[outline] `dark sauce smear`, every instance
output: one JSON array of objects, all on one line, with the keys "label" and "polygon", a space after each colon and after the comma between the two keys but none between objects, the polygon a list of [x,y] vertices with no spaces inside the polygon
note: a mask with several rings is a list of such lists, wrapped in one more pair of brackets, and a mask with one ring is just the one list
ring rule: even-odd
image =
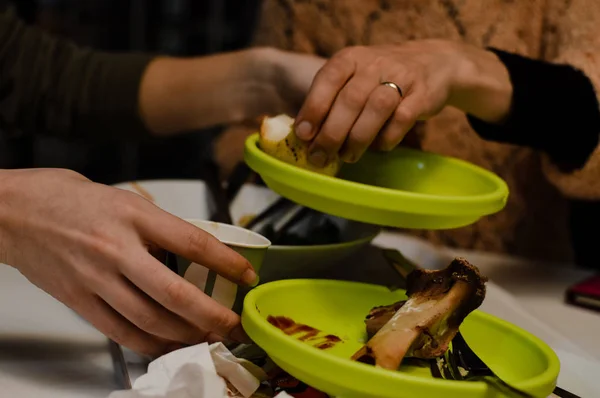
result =
[{"label": "dark sauce smear", "polygon": [[341,342],[342,339],[334,335],[329,334],[325,335],[319,330],[308,325],[297,323],[288,317],[280,316],[268,316],[267,321],[288,335],[294,336],[299,340],[309,343],[315,347],[323,350],[331,348],[337,343]]}]

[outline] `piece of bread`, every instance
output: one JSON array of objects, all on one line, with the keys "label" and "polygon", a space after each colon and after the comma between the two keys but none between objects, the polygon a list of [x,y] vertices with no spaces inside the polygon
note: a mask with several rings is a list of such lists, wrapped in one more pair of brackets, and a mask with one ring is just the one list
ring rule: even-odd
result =
[{"label": "piece of bread", "polygon": [[260,132],[259,147],[266,153],[284,162],[315,172],[331,176],[335,176],[338,172],[341,166],[341,161],[337,154],[323,167],[318,167],[311,164],[308,160],[308,151],[310,143],[300,140],[296,135],[293,128],[294,123],[294,119],[287,115],[283,114],[273,117],[265,117],[262,122]]}]

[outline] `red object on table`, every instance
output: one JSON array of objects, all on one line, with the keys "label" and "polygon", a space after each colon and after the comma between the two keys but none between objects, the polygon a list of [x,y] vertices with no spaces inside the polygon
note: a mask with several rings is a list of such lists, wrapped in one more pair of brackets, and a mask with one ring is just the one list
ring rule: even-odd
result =
[{"label": "red object on table", "polygon": [[566,293],[566,299],[567,303],[577,306],[600,311],[600,275],[596,275],[576,284],[568,289]]},{"label": "red object on table", "polygon": [[285,392],[295,398],[328,398],[328,395],[309,386],[280,369],[275,372],[276,374],[270,380],[271,385],[275,393]]}]

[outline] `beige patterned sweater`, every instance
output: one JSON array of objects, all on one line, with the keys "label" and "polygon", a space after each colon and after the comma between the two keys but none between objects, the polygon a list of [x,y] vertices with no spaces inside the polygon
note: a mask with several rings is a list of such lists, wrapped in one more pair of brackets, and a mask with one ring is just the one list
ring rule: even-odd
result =
[{"label": "beige patterned sweater", "polygon": [[[441,38],[464,41],[479,46],[490,46],[527,56],[557,62],[566,62],[583,70],[596,86],[600,83],[600,1],[585,0],[264,0],[255,40],[255,45],[266,45],[302,52],[313,53],[327,57],[346,46],[391,43],[398,43],[412,39]],[[412,231],[436,243],[458,247],[509,253],[543,260],[570,261],[573,255],[569,241],[567,197],[600,199],[600,154],[597,150],[582,170],[571,174],[561,174],[544,155],[530,149],[484,141],[473,131],[462,113],[448,107],[439,115],[415,128],[412,139],[424,150],[461,158],[493,171],[505,179],[511,190],[507,206],[502,212],[485,218],[471,226],[449,231]],[[236,160],[241,159],[243,137],[248,133],[248,128],[236,127],[226,132],[217,146],[217,155],[226,170]],[[569,132],[565,132],[566,146]],[[557,101],[563,100],[557,92]]]}]

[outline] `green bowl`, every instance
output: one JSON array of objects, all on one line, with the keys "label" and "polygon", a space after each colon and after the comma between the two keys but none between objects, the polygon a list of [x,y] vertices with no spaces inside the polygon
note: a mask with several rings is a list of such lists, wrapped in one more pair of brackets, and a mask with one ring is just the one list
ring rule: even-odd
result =
[{"label": "green bowl", "polygon": [[508,195],[508,188],[505,182],[496,175],[470,163],[456,159],[406,148],[400,148],[388,153],[368,152],[355,164],[345,164],[338,177],[331,177],[306,170],[279,160],[263,152],[258,145],[258,134],[254,134],[245,141],[245,162],[261,176],[267,186],[279,194],[297,203],[335,216],[377,225],[406,228],[429,229],[442,229],[455,228],[472,224],[482,217],[500,211],[505,206]]},{"label": "green bowl", "polygon": [[272,245],[268,249],[259,274],[261,283],[285,279],[311,278],[320,274],[324,271],[333,267],[353,255],[371,242],[380,232],[381,228],[377,226],[353,221],[344,220],[339,225],[341,233],[341,242],[337,243],[316,245]]},{"label": "green bowl", "polygon": [[[384,287],[353,282],[318,280],[289,280],[267,283],[252,290],[245,298],[241,323],[248,334],[273,360],[280,367],[298,379],[333,396],[347,398],[370,397],[395,398],[423,396],[427,397],[468,398],[490,398],[502,395],[483,382],[471,382],[434,379],[428,367],[409,366],[403,365],[400,371],[391,371],[356,362],[349,359],[361,346],[366,338],[364,319],[370,308],[379,305],[386,305],[405,298],[404,291],[391,291]],[[554,389],[559,372],[559,361],[553,350],[536,337],[509,323],[487,314],[475,311],[467,317],[461,327],[461,331],[469,345],[501,378],[515,386],[537,397],[547,397]],[[296,322],[305,324],[341,338],[342,342],[327,350],[321,350],[286,334],[270,324],[267,320],[268,315],[289,317]]]}]

